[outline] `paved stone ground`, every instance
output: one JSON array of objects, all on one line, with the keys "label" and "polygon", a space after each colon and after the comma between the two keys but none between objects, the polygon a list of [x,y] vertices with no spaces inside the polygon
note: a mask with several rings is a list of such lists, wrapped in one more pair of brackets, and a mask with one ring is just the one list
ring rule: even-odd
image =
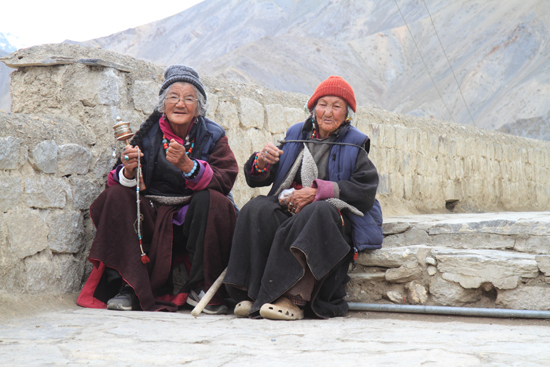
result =
[{"label": "paved stone ground", "polygon": [[426,315],[351,312],[345,317],[323,320],[304,320],[294,322],[240,319],[232,315],[192,317],[189,311],[170,313],[121,312],[78,308],[70,300],[60,307],[46,311],[26,313],[0,317],[0,366],[7,366],[286,366],[495,366],[550,366],[550,320],[466,318]]}]

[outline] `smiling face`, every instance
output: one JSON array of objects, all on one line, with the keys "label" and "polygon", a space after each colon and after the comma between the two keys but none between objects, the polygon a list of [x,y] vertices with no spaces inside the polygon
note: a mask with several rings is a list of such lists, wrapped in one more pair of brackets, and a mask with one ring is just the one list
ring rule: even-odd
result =
[{"label": "smiling face", "polygon": [[[164,104],[164,110],[170,124],[175,134],[183,138],[184,138],[190,123],[199,115],[197,95],[192,85],[185,83],[174,83],[169,88],[167,92]],[[177,101],[175,104],[173,100]]]},{"label": "smiling face", "polygon": [[319,130],[320,137],[324,139],[340,127],[345,120],[347,115],[347,104],[345,100],[339,97],[333,96],[322,96],[317,102],[315,109],[315,115]]}]

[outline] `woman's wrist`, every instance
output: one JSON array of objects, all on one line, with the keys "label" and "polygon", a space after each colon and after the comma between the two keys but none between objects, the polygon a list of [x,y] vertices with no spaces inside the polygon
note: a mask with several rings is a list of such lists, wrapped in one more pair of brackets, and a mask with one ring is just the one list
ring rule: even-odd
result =
[{"label": "woman's wrist", "polygon": [[187,173],[186,171],[182,171],[183,175],[186,179],[193,179],[196,177],[200,170],[200,165],[198,161],[196,160],[190,160],[192,164],[191,169],[187,170]]},{"label": "woman's wrist", "polygon": [[195,160],[194,162],[194,160],[187,157],[186,157],[185,161],[181,164],[180,170],[181,170],[183,174],[189,174],[193,169]]},{"label": "woman's wrist", "polygon": [[137,183],[137,179],[136,181],[135,177],[130,179],[126,177],[124,173],[125,169],[125,167],[123,167],[123,169],[119,172],[118,176],[119,182],[122,186],[129,187],[134,187]]},{"label": "woman's wrist", "polygon": [[123,175],[125,179],[131,180],[135,179],[135,175],[134,171],[130,171],[125,168],[127,167],[123,167],[122,172]]},{"label": "woman's wrist", "polygon": [[252,166],[253,166],[253,170],[257,173],[262,173],[266,172],[269,168],[266,164],[266,163],[261,161],[259,158],[259,153],[255,153],[255,157]]}]

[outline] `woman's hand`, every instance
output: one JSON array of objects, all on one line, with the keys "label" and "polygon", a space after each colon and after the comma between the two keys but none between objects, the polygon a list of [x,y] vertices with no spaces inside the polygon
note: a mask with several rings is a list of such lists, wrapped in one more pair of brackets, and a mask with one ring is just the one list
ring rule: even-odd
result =
[{"label": "woman's hand", "polygon": [[289,210],[295,213],[299,213],[305,206],[313,202],[317,193],[317,189],[309,187],[306,187],[295,191],[291,194],[288,202],[288,206]]},{"label": "woman's hand", "polygon": [[[135,178],[135,170],[138,165],[138,148],[129,145],[125,147],[125,148],[121,155],[121,160],[124,167],[123,174],[126,178],[131,180]],[[144,155],[140,150],[139,155],[139,159]]]},{"label": "woman's hand", "polygon": [[193,169],[194,163],[186,154],[186,149],[176,141],[173,138],[170,142],[168,149],[166,153],[166,159],[175,166],[181,171],[185,173],[189,173]]},{"label": "woman's hand", "polygon": [[284,152],[277,148],[274,144],[270,142],[265,145],[261,152],[259,152],[256,165],[260,169],[264,169],[267,164],[274,164],[279,161],[279,156]]}]

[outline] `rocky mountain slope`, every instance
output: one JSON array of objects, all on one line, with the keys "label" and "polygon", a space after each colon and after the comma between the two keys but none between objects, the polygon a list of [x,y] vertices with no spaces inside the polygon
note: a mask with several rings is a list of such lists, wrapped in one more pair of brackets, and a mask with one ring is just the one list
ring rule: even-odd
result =
[{"label": "rocky mountain slope", "polygon": [[[13,69],[8,68],[2,63],[0,63],[0,110],[9,111],[10,109],[11,100],[9,92],[10,88],[10,79],[9,74]],[[7,55],[9,53],[2,50],[0,50],[0,57]]]},{"label": "rocky mountain slope", "polygon": [[[169,18],[86,43],[162,64],[181,62],[191,65],[208,75],[285,90],[310,94],[318,83],[331,74],[338,74],[349,80],[356,91],[360,104],[389,110],[496,129],[517,121],[546,115],[550,108],[550,49],[547,45],[550,25],[550,2],[531,0],[486,1],[458,0],[434,0],[424,1],[397,1],[409,28],[405,24],[395,1],[355,0],[332,1],[328,0],[207,0],[188,10]],[[465,99],[460,95],[455,76]],[[415,43],[422,53],[423,63]],[[441,43],[448,56],[443,53]]]},{"label": "rocky mountain slope", "polygon": [[[10,86],[10,79],[9,75],[12,70],[4,65],[3,63],[0,63],[0,110],[6,111],[10,110],[11,99],[9,94]],[[9,33],[5,34],[0,31],[0,57],[4,56],[12,52],[16,51],[16,47],[9,42],[15,37]]]},{"label": "rocky mountain slope", "polygon": [[513,126],[516,122],[546,116],[550,110],[550,48],[547,41],[550,37],[550,2],[537,0],[425,0],[408,0],[386,1],[364,0],[207,0],[183,12],[162,20],[84,43],[88,46],[100,47],[161,64],[184,63],[192,66],[207,75],[284,90],[310,94],[318,83],[330,75],[341,75],[351,83],[355,90],[359,104],[404,113],[496,129],[504,125]]}]

